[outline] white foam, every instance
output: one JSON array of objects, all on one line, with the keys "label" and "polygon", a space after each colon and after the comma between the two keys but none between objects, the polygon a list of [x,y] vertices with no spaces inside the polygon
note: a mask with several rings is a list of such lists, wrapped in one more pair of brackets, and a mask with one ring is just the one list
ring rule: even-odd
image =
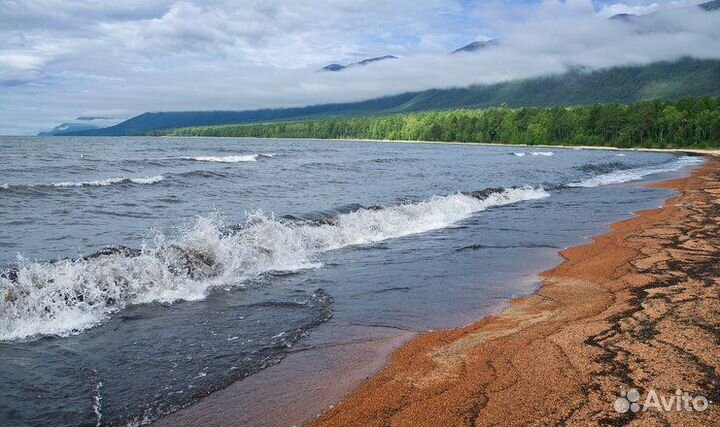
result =
[{"label": "white foam", "polygon": [[209,156],[187,157],[183,159],[188,160],[203,162],[232,163],[249,162],[255,162],[260,155],[258,154],[254,154],[250,155],[245,155],[223,156]]},{"label": "white foam", "polygon": [[553,156],[555,152],[545,151],[534,151],[530,152],[515,152],[512,154],[518,157],[523,157],[527,155],[538,156],[547,156],[545,157]]},{"label": "white foam", "polygon": [[699,157],[683,156],[672,162],[662,165],[658,165],[651,167],[614,171],[606,174],[602,174],[579,182],[569,184],[570,187],[593,187],[617,184],[640,180],[647,176],[662,173],[678,171],[684,168],[701,164],[705,162]]},{"label": "white foam", "polygon": [[137,184],[152,184],[160,182],[164,180],[164,177],[161,175],[157,175],[155,176],[140,178],[129,178],[129,182]]},{"label": "white foam", "polygon": [[[103,398],[101,393],[101,389],[103,385],[102,381],[98,381],[95,386],[93,396],[93,410],[95,414],[96,418],[96,427],[100,427],[102,419],[102,402]],[[97,371],[94,371],[95,375],[97,375]]]},{"label": "white foam", "polygon": [[10,188],[9,184],[0,184],[0,189],[4,190],[8,190]]},{"label": "white foam", "polygon": [[135,178],[129,177],[117,177],[100,180],[73,182],[65,182],[53,183],[52,186],[64,188],[65,187],[103,186],[108,186],[116,184],[129,183],[143,185],[158,183],[165,179],[162,175]]},{"label": "white foam", "polygon": [[[481,199],[458,193],[415,203],[396,205],[381,209],[362,209],[335,217],[331,223],[318,225],[279,220],[259,212],[249,213],[243,226],[234,234],[223,233],[224,225],[218,218],[199,218],[194,226],[175,241],[168,242],[161,236],[135,256],[119,252],[82,260],[65,260],[49,263],[21,260],[16,282],[0,277],[0,340],[20,339],[42,335],[69,335],[96,325],[113,313],[129,305],[156,301],[168,303],[178,300],[195,300],[204,298],[212,288],[228,286],[270,271],[291,271],[320,267],[317,258],[320,253],[353,245],[367,244],[443,228],[491,207],[547,197],[545,190],[525,187],[508,189]],[[195,261],[193,271],[188,273],[187,260]]]}]

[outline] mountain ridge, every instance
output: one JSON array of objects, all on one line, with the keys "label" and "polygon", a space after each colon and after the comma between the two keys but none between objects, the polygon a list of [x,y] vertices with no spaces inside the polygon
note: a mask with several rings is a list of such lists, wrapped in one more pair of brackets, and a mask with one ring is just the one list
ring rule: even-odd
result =
[{"label": "mountain ridge", "polygon": [[505,104],[511,107],[521,107],[571,105],[585,105],[599,103],[630,103],[644,100],[661,99],[673,100],[685,97],[720,96],[720,60],[683,58],[672,62],[659,62],[647,65],[618,67],[588,72],[581,70],[573,70],[564,74],[486,85],[479,85],[462,88],[436,89],[398,94],[356,102],[314,105],[303,107],[231,111],[146,112],[116,125],[100,129],[62,133],[62,135],[87,136],[112,136],[137,135],[180,127],[251,123],[338,117],[377,115],[406,112],[468,108],[482,108]]},{"label": "mountain ridge", "polygon": [[335,63],[329,64],[323,67],[320,71],[326,71],[337,72],[342,71],[349,68],[357,66],[364,66],[369,64],[378,62],[390,59],[400,59],[396,56],[392,55],[385,55],[376,57],[367,58],[357,62],[346,65]]}]

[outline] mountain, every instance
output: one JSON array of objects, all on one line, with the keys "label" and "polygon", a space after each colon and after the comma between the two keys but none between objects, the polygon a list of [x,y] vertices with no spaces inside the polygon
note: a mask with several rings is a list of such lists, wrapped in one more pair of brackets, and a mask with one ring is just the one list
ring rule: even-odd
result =
[{"label": "mountain", "polygon": [[327,71],[341,71],[346,68],[346,66],[341,64],[334,63],[325,66],[320,70]]},{"label": "mountain", "polygon": [[51,136],[60,135],[72,132],[77,132],[88,131],[105,128],[117,124],[122,120],[117,118],[101,116],[81,116],[71,121],[63,123],[51,129],[51,130],[39,132],[37,136]]},{"label": "mountain", "polygon": [[719,10],[720,8],[720,0],[713,0],[701,4],[699,5],[698,6],[707,11],[712,11]]},{"label": "mountain", "polygon": [[112,117],[100,116],[81,116],[76,118],[76,120],[81,121],[95,121],[102,120],[106,121],[110,120],[114,120],[116,119]]},{"label": "mountain", "polygon": [[364,66],[372,63],[386,60],[391,59],[398,59],[398,57],[391,55],[384,55],[384,56],[369,58],[353,63],[346,65],[339,64],[335,63],[327,65],[320,70],[323,71],[329,71],[336,72],[344,70],[351,67],[358,66]]},{"label": "mountain", "polygon": [[37,136],[52,136],[59,135],[70,132],[77,132],[98,129],[100,128],[98,126],[87,123],[63,123],[47,131],[39,132]]},{"label": "mountain", "polygon": [[268,122],[275,121],[388,114],[392,113],[461,108],[480,108],[505,104],[511,107],[534,106],[583,105],[599,103],[630,103],[653,99],[673,100],[685,97],[720,96],[720,60],[704,60],[685,58],[672,62],[660,62],[642,66],[628,66],[592,71],[574,70],[564,74],[495,84],[448,89],[434,89],[378,98],[360,102],[318,105],[305,107],[238,111],[210,111],[145,113],[108,128],[65,132],[64,135],[104,135],[108,136],[135,135],[179,127]]},{"label": "mountain", "polygon": [[464,46],[454,50],[451,54],[465,53],[470,52],[475,52],[486,48],[492,46],[497,45],[499,42],[498,38],[485,41],[474,41]]},{"label": "mountain", "polygon": [[[637,19],[647,16],[651,16],[656,14],[659,12],[654,12],[644,15],[638,15],[626,13],[617,14],[610,17],[609,19],[627,22],[637,22]],[[696,5],[700,8],[706,11],[713,11],[720,10],[720,0],[712,0]]]},{"label": "mountain", "polygon": [[618,21],[620,21],[631,22],[637,18],[641,17],[638,15],[626,13],[622,13],[620,14],[616,14],[607,19]]}]

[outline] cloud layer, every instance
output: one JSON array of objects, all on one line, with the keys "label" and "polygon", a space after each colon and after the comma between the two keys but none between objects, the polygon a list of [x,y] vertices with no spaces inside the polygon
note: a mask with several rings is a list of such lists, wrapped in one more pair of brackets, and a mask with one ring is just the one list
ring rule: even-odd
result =
[{"label": "cloud layer", "polygon": [[[720,59],[720,13],[704,13],[687,1],[592,4],[589,0],[502,1],[434,0],[312,0],[298,1],[264,0],[230,1],[129,0],[111,3],[87,0],[6,0],[0,4],[0,134],[32,133],[78,116],[98,115],[124,118],[145,111],[209,109],[246,109],[350,101],[413,90],[496,82],[565,71],[572,67],[597,68],[675,59],[684,55]],[[383,62],[338,73],[323,73],[316,70],[330,62],[345,63],[383,54],[400,55],[400,60]],[[450,51],[472,40],[502,37],[501,44],[474,54],[448,55]],[[615,13],[651,14],[634,23],[606,19]]]}]

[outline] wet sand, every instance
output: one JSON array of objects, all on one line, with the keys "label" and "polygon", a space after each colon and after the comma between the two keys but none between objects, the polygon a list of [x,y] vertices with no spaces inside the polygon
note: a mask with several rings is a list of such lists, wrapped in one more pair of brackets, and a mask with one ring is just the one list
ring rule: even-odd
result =
[{"label": "wet sand", "polygon": [[415,335],[411,332],[380,328],[366,327],[356,335],[366,337],[338,341],[336,336],[327,337],[321,332],[316,331],[291,351],[283,361],[211,394],[190,406],[160,419],[151,424],[156,427],[226,427],[230,426],[245,427],[287,427],[301,424],[305,420],[314,418],[381,369],[392,353]]},{"label": "wet sand", "polygon": [[[680,192],[662,208],[640,212],[637,217],[615,224],[610,233],[594,239],[593,243],[563,251],[564,263],[542,275],[542,288],[535,294],[512,301],[506,310],[464,328],[420,335],[393,354],[387,367],[368,380],[337,405],[307,425],[312,427],[437,426],[652,425],[705,426],[720,425],[720,282],[720,160],[709,158],[707,164],[697,169],[690,177],[660,184]],[[704,412],[659,411],[617,413],[612,407],[621,390],[639,389],[643,401],[651,388],[661,396],[674,396],[676,389],[707,397],[712,402]]]}]

